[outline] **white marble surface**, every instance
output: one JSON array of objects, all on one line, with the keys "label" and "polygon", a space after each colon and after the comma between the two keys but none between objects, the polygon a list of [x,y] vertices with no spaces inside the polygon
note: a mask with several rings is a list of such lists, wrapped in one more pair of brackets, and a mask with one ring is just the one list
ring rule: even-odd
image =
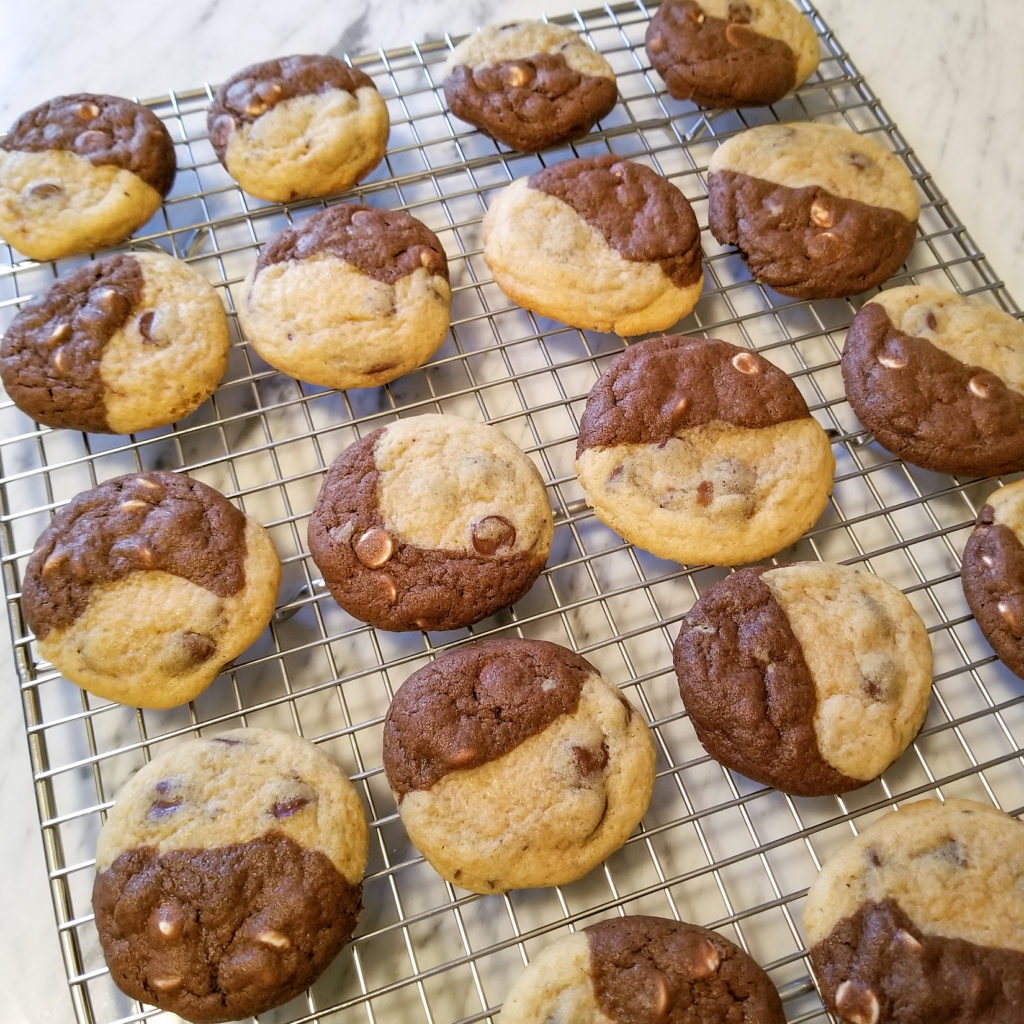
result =
[{"label": "white marble surface", "polygon": [[[571,5],[543,0],[515,0],[499,5],[489,0],[424,0],[413,4],[391,0],[354,0],[342,5],[313,0],[266,3],[254,0],[183,0],[157,5],[128,5],[110,0],[35,0],[0,0],[0,124],[8,125],[20,111],[58,93],[87,89],[147,97],[219,80],[246,63],[287,52],[324,51],[353,54],[464,33],[492,19],[565,13]],[[1016,153],[1024,116],[1024,72],[1019,55],[1019,0],[857,0],[819,0],[817,7],[1018,302],[1024,299],[1024,166]],[[5,622],[0,627],[0,664],[7,665],[8,698],[0,708],[0,741],[8,755],[0,780],[4,825],[0,848],[0,871],[6,896],[4,928],[0,929],[0,1021],[45,1024],[73,1020],[48,893],[24,732]]]}]

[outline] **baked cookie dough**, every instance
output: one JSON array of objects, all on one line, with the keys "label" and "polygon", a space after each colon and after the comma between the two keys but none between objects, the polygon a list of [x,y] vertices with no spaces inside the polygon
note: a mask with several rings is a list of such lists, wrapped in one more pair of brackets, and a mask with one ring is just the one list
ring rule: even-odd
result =
[{"label": "baked cookie dough", "polygon": [[245,191],[261,199],[283,202],[301,198],[318,197],[349,188],[372,171],[385,155],[390,126],[387,106],[368,74],[326,54],[289,56],[254,64],[234,73],[215,93],[207,115],[209,138],[220,162]]},{"label": "baked cookie dough", "polygon": [[1024,481],[1019,480],[999,488],[989,495],[977,516],[976,524],[963,550],[961,576],[965,596],[979,627],[1002,662],[1017,675],[1024,678]]},{"label": "baked cookie dough", "polygon": [[362,438],[343,452],[328,469],[316,500],[308,528],[309,551],[338,605],[357,618],[384,630],[449,630],[472,624],[517,601],[529,590],[546,564],[553,536],[552,514],[543,481],[531,460],[496,428],[450,415],[425,414],[401,419]]},{"label": "baked cookie dough", "polygon": [[128,252],[106,255],[61,275],[48,291],[25,304],[10,325],[0,345],[0,377],[9,396],[19,408],[41,424],[92,432],[127,434],[169,424],[191,413],[214,392],[227,367],[230,340],[227,318],[222,301],[208,281],[187,264],[168,255],[146,252]]},{"label": "baked cookie dough", "polygon": [[835,464],[828,438],[790,379],[764,357],[721,340],[671,336],[640,341],[617,356],[591,390],[580,423],[575,466],[585,496],[598,518],[628,541],[660,557],[683,563],[733,565],[770,556],[799,539],[822,514],[831,490]]},{"label": "baked cookie dough", "polygon": [[160,207],[174,180],[176,165],[174,147],[167,129],[151,110],[128,99],[103,94],[81,93],[56,97],[21,115],[0,143],[0,235],[16,249],[34,260],[49,260],[122,242],[149,220]]},{"label": "baked cookie dough", "polygon": [[457,117],[512,149],[531,153],[585,134],[614,107],[618,97],[614,73],[606,59],[570,28],[540,21],[526,21],[481,27],[454,48],[441,69],[442,84],[448,108]]},{"label": "baked cookie dough", "polygon": [[907,804],[872,823],[828,861],[808,891],[804,921],[811,962],[824,1002],[840,1020],[853,1024],[1018,1024],[1024,1004],[1024,857],[1024,823],[988,805],[962,799],[947,799],[944,803],[928,800]]},{"label": "baked cookie dough", "polygon": [[714,931],[683,922],[651,916],[629,916],[601,921],[550,944],[535,957],[514,984],[501,1010],[502,1024],[610,1024],[614,1022],[663,1022],[677,1024],[784,1024],[785,1018],[779,994],[762,968],[743,950]]},{"label": "baked cookie dough", "polygon": [[841,367],[848,400],[863,424],[886,449],[912,464],[936,471],[968,476],[992,476],[1024,469],[1024,324],[982,299],[932,287],[900,286],[879,293],[861,307],[852,323],[844,345]]},{"label": "baked cookie dough", "polygon": [[876,779],[903,753],[924,722],[931,690],[932,652],[924,624],[903,593],[874,575],[842,565],[808,562],[775,567],[748,567],[726,577],[705,593],[685,616],[673,649],[680,694],[700,742],[714,759],[752,779],[788,793],[807,796],[841,793]]},{"label": "baked cookie dough", "polygon": [[707,107],[731,107],[772,104],[805,81],[819,64],[819,49],[816,33],[809,20],[786,0],[667,0],[653,13],[645,38],[645,49],[652,66],[664,80],[671,96]]},{"label": "baked cookie dough", "polygon": [[320,749],[301,737],[272,729],[237,729],[167,748],[137,773],[119,793],[98,838],[92,902],[101,945],[114,982],[129,996],[195,1022],[232,1021],[281,1005],[311,985],[349,939],[361,908],[362,881],[368,856],[367,821],[359,797],[343,770]]},{"label": "baked cookie dough", "polygon": [[449,329],[451,296],[447,259],[439,239],[428,227],[406,212],[339,203],[287,228],[261,248],[256,265],[244,285],[246,294],[238,309],[239,322],[248,341],[269,364],[294,378],[325,387],[358,388],[385,384],[425,363],[441,345]]},{"label": "baked cookie dough", "polygon": [[821,123],[805,122],[757,126],[730,138],[715,151],[708,168],[709,228],[719,242],[739,247],[754,278],[786,295],[809,299],[843,297],[863,292],[884,282],[900,268],[913,245],[920,206],[913,180],[901,161],[870,138],[843,127]]},{"label": "baked cookie dough", "polygon": [[411,675],[398,690],[384,720],[383,764],[409,838],[441,876],[467,890],[484,893],[567,883],[583,876],[625,843],[647,809],[654,783],[654,749],[648,726],[620,692],[579,655],[549,642],[512,638],[480,641],[450,651]]},{"label": "baked cookie dough", "polygon": [[269,533],[237,509],[218,491],[181,473],[154,471],[116,477],[76,496],[60,510],[35,543],[22,583],[22,611],[36,638],[37,651],[71,681],[91,693],[121,703],[144,708],[169,708],[193,699],[212,682],[224,665],[248,648],[266,628],[274,609],[282,567]]},{"label": "baked cookie dough", "polygon": [[606,155],[562,161],[503,187],[490,204],[482,223],[483,256],[499,287],[518,305],[575,327],[631,335],[666,329],[690,312],[700,296],[703,280],[699,225],[688,200],[672,183],[645,165]]}]

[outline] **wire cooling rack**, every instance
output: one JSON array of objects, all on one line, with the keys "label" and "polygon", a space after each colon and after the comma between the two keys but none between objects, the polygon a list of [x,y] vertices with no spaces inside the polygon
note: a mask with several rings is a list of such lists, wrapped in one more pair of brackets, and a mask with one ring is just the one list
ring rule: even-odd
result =
[{"label": "wire cooling rack", "polygon": [[[362,794],[372,825],[364,911],[354,939],[308,993],[260,1019],[267,1022],[480,1021],[493,1019],[514,977],[539,949],[568,931],[619,913],[657,913],[714,927],[749,951],[779,986],[790,1022],[827,1020],[807,968],[801,918],[805,891],[822,861],[868,822],[899,802],[923,796],[971,796],[1019,814],[1024,783],[1022,686],[992,655],[969,614],[959,582],[959,555],[978,507],[1000,480],[963,482],[903,465],[866,436],[844,398],[837,358],[860,299],[806,302],[784,298],[753,282],[738,257],[704,232],[706,292],[679,331],[723,338],[758,350],[789,372],[832,440],[837,466],[833,498],[817,526],[779,560],[820,559],[861,565],[906,591],[928,628],[935,655],[934,692],[926,724],[911,748],[880,780],[839,798],[793,799],[723,769],[705,755],[681,706],[671,668],[671,647],[683,614],[725,570],[670,564],[628,545],[590,515],[572,469],[578,421],[589,388],[624,341],[538,318],[510,304],[490,279],[480,251],[480,219],[495,190],[551,161],[609,151],[650,164],[682,189],[706,227],[706,164],[723,137],[772,120],[817,120],[848,125],[899,155],[914,176],[922,206],[917,242],[896,284],[914,281],[980,294],[1016,316],[1021,314],[816,10],[802,3],[820,38],[821,67],[801,89],[769,109],[705,112],[667,97],[643,54],[649,10],[637,1],[562,17],[608,57],[617,74],[621,100],[599,127],[575,145],[537,155],[510,154],[446,113],[438,75],[452,40],[353,58],[387,98],[392,124],[388,155],[372,177],[343,198],[411,212],[437,232],[449,256],[454,291],[451,335],[430,365],[381,388],[340,392],[300,384],[267,367],[239,334],[233,313],[260,243],[323,204],[271,205],[244,195],[217,163],[205,132],[211,85],[149,101],[176,141],[179,172],[162,211],[130,244],[158,247],[188,261],[214,283],[231,314],[233,342],[228,375],[210,402],[173,427],[120,438],[41,429],[0,397],[0,455],[3,575],[56,923],[76,1019],[91,1024],[162,1016],[122,996],[110,980],[98,947],[90,909],[94,843],[106,811],[123,782],[152,755],[191,736],[245,724],[298,730],[343,763]],[[550,639],[579,651],[625,691],[651,722],[659,755],[654,798],[639,831],[606,863],[572,885],[482,897],[448,886],[425,864],[405,836],[381,768],[381,721],[395,688],[416,668],[469,637],[507,635]],[[190,705],[167,711],[141,711],[90,698],[41,662],[19,608],[20,581],[34,540],[56,510],[78,492],[119,473],[154,468],[180,469],[217,487],[270,529],[285,566],[277,613],[266,635]],[[305,547],[306,523],[325,468],[348,443],[396,417],[430,411],[453,413],[497,424],[535,460],[544,478],[557,523],[552,557],[540,580],[517,606],[470,629],[428,635],[379,633],[344,614],[325,593]],[[0,327],[74,261],[39,265],[0,248]]]}]

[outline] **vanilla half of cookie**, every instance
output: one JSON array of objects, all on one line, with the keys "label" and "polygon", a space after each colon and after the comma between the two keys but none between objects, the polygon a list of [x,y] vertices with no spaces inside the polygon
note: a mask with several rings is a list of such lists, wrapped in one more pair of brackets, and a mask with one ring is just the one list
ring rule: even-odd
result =
[{"label": "vanilla half of cookie", "polygon": [[647,809],[654,782],[654,749],[648,726],[619,690],[576,654],[550,642],[512,638],[482,641],[451,651],[409,677],[398,690],[384,721],[384,767],[410,839],[442,877],[468,890],[484,893],[565,883],[581,877],[625,843]]},{"label": "vanilla half of cookie", "polygon": [[927,800],[905,805],[877,819],[827,861],[808,891],[804,920],[811,964],[827,1007],[848,1024],[881,1024],[885,1022],[985,1022],[1008,1024],[1019,1022],[1024,991],[1024,824],[991,806],[964,799],[948,799],[943,803]]},{"label": "vanilla half of cookie", "polygon": [[641,341],[617,356],[591,390],[581,418],[575,465],[580,484],[596,515],[625,539],[654,554],[683,563],[734,565],[772,555],[798,539],[822,514],[831,491],[835,463],[829,441],[790,378],[762,356],[720,340],[672,336]]},{"label": "vanilla half of cookie", "polygon": [[266,628],[275,607],[281,567],[272,539],[261,525],[238,510],[217,490],[179,473],[156,471],[117,477],[75,497],[54,518],[37,540],[27,565],[22,588],[22,607],[41,656],[51,662],[64,676],[92,694],[141,708],[168,708],[191,700],[209,685],[225,665],[251,645]]},{"label": "vanilla half of cookie", "polygon": [[230,1021],[257,1014],[288,1001],[312,983],[349,939],[361,908],[362,881],[368,855],[367,822],[359,797],[341,767],[319,748],[303,738],[273,729],[237,729],[167,748],[133,776],[117,796],[98,838],[92,902],[99,939],[114,982],[128,995],[195,1022]]}]

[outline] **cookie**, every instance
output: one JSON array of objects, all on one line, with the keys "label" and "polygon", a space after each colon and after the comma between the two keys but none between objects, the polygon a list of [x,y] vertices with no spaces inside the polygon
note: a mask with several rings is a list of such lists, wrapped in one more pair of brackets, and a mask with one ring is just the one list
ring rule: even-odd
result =
[{"label": "cookie", "polygon": [[22,609],[41,656],[51,662],[66,678],[94,695],[142,708],[169,708],[193,699],[212,682],[224,665],[248,648],[266,628],[274,609],[282,567],[268,531],[241,512],[216,490],[179,472],[153,471],[116,477],[76,496],[57,513],[34,545],[22,582]]},{"label": "cookie", "polygon": [[582,136],[613,108],[618,98],[614,72],[607,60],[570,28],[540,21],[525,21],[481,27],[452,50],[441,70],[442,85],[448,107],[455,116],[516,151],[532,152]]},{"label": "cookie", "polygon": [[280,202],[326,195],[349,188],[368,174],[382,161],[391,129],[387,106],[370,76],[330,55],[290,55],[254,64],[235,73],[217,89],[207,113],[209,139],[220,162],[245,191],[258,198]]},{"label": "cookie", "polygon": [[115,984],[129,996],[195,1022],[234,1021],[284,1003],[312,984],[350,938],[359,914],[368,849],[366,816],[357,793],[342,769],[318,747],[298,736],[272,729],[236,729],[167,748],[132,777],[118,795],[98,838],[92,902],[102,950]]},{"label": "cookie", "polygon": [[622,846],[647,809],[653,787],[655,753],[648,726],[620,692],[580,656],[554,643],[513,638],[480,641],[449,651],[410,676],[397,691],[384,721],[383,766],[410,840],[444,879],[478,893],[564,884],[581,877]]},{"label": "cookie", "polygon": [[654,11],[645,36],[645,52],[673,98],[692,101],[702,107],[731,107],[772,104],[803,83],[819,65],[818,39],[810,21],[786,0],[668,0]]},{"label": "cookie", "polygon": [[791,380],[764,357],[721,340],[670,336],[633,344],[614,359],[590,391],[580,422],[575,468],[586,499],[599,519],[627,540],[660,557],[684,563],[733,565],[766,557],[795,542],[815,523],[828,501],[835,465],[828,439]]},{"label": "cookie", "polygon": [[553,520],[543,481],[531,460],[496,428],[449,415],[425,414],[399,420],[362,438],[340,454],[327,471],[316,500],[308,528],[308,547],[336,603],[357,618],[385,630],[449,630],[472,624],[515,602],[529,590],[546,564],[553,536]]},{"label": "cookie", "polygon": [[39,423],[91,432],[126,434],[169,424],[190,414],[214,392],[227,368],[230,339],[227,318],[222,301],[208,281],[187,264],[168,255],[146,252],[128,252],[106,255],[61,275],[48,291],[25,304],[10,325],[0,345],[0,379],[13,403]]},{"label": "cookie", "polygon": [[808,796],[839,793],[859,787],[881,775],[905,750],[924,722],[931,690],[932,653],[925,626],[907,598],[897,589],[874,575],[843,565],[809,562],[774,567],[747,567],[727,577],[708,590],[685,615],[672,653],[680,694],[700,742],[714,759],[754,780],[792,794]]},{"label": "cookie", "polygon": [[920,204],[910,174],[898,158],[868,137],[839,126],[807,122],[790,124],[770,124],[752,128],[727,140],[715,152],[708,166],[709,229],[720,243],[738,246],[754,278],[786,295],[809,299],[851,296],[881,284],[898,270],[913,247]]},{"label": "cookie", "polygon": [[853,1024],[1018,1024],[1024,1004],[1024,861],[1024,823],[988,805],[962,799],[947,799],[944,803],[928,800],[907,804],[877,820],[827,861],[808,891],[804,921],[811,963],[824,1001],[840,1020]]},{"label": "cookie", "polygon": [[1019,480],[999,488],[988,496],[978,514],[974,528],[963,550],[961,576],[965,596],[982,632],[1002,662],[1017,675],[1024,679],[1024,481]]},{"label": "cookie", "polygon": [[489,205],[482,224],[483,256],[497,284],[513,302],[540,314],[580,328],[631,335],[668,328],[691,311],[700,296],[703,280],[699,226],[688,200],[672,183],[645,165],[608,155],[562,161],[505,186]]},{"label": "cookie", "polygon": [[886,449],[913,464],[936,471],[968,476],[992,476],[1024,469],[1024,324],[982,299],[932,287],[904,286],[882,291],[862,306],[853,320],[844,345],[841,367],[848,400],[863,424]]},{"label": "cookie", "polygon": [[711,1024],[784,1024],[785,1018],[779,994],[762,968],[745,951],[715,932],[689,923],[651,916],[628,916],[601,921],[547,945],[520,975],[506,999],[500,1016],[504,1024],[565,1024],[638,1021]]},{"label": "cookie", "polygon": [[426,225],[407,213],[339,203],[290,226],[261,248],[256,264],[244,285],[246,294],[238,309],[239,321],[249,342],[270,365],[295,378],[325,387],[356,388],[385,384],[425,363],[441,345],[449,329],[451,297],[447,259],[439,239]]},{"label": "cookie", "polygon": [[48,260],[120,243],[147,222],[160,207],[174,180],[176,165],[174,147],[167,129],[151,110],[128,99],[103,94],[81,93],[56,97],[21,115],[0,143],[0,236],[31,259]]}]

